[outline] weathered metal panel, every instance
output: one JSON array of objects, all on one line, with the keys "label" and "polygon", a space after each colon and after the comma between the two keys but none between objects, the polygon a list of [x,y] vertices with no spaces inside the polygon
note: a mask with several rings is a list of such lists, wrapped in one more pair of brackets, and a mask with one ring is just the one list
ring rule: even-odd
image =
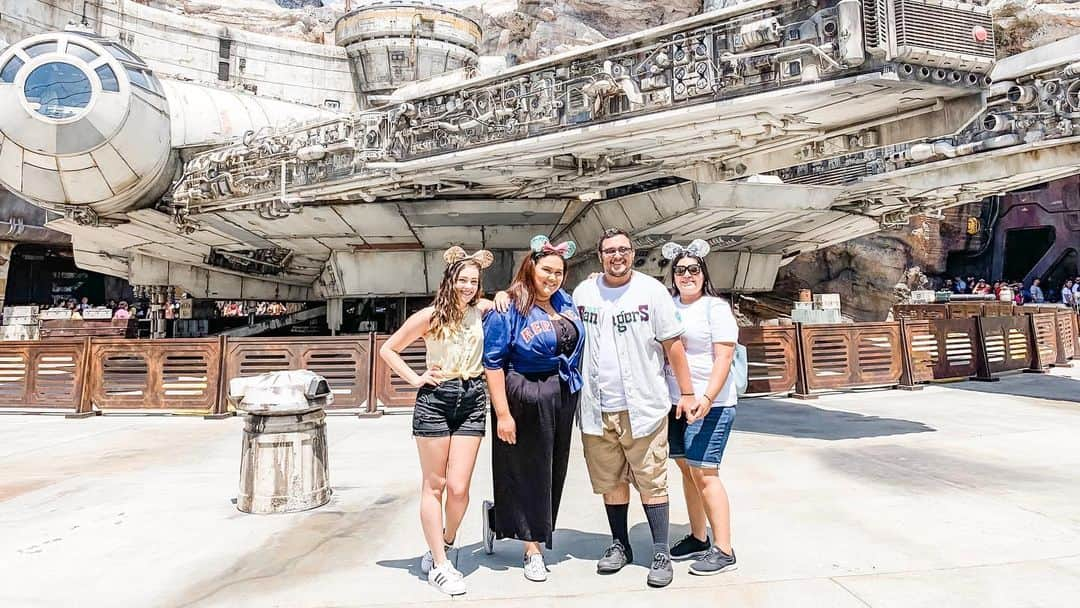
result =
[{"label": "weathered metal panel", "polygon": [[200,414],[214,413],[220,397],[222,347],[220,338],[159,340],[91,339],[88,396],[89,401],[102,411],[119,410],[143,410]]},{"label": "weathered metal panel", "polygon": [[747,393],[769,393],[788,392],[794,389],[797,375],[797,351],[794,326],[787,327],[742,327],[739,331],[739,342],[747,349],[748,369],[748,380]]},{"label": "weathered metal panel", "polygon": [[368,333],[353,336],[306,338],[228,338],[225,344],[223,377],[226,383],[233,378],[257,375],[265,372],[307,369],[325,378],[334,394],[334,404],[326,409],[337,410],[355,410],[364,407],[367,402],[370,384],[371,342]]},{"label": "weathered metal panel", "polygon": [[902,370],[901,350],[906,346],[901,341],[899,323],[888,322],[859,324],[800,326],[803,356],[805,360],[806,384],[810,390],[843,388],[879,385],[894,385],[900,382]]},{"label": "weathered metal panel", "polygon": [[79,410],[82,399],[88,353],[85,339],[24,342],[0,342],[0,409],[48,409],[75,412]]},{"label": "weathered metal panel", "polygon": [[[377,354],[375,360],[375,367],[373,375],[377,402],[385,407],[410,407],[414,405],[417,389],[398,376]],[[419,339],[399,353],[403,360],[417,373],[422,375],[426,370],[426,346],[423,339]],[[389,336],[377,336],[374,350],[376,354],[382,346],[388,340]]]}]

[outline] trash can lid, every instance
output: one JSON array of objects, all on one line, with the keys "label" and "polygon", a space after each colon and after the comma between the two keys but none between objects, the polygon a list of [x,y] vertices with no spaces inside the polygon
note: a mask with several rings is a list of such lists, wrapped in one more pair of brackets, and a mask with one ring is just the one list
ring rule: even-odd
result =
[{"label": "trash can lid", "polygon": [[247,413],[267,415],[293,415],[320,409],[333,403],[333,394],[324,378],[308,370],[291,370],[265,373],[255,376],[232,378],[229,383],[229,397],[238,403],[237,409]]}]

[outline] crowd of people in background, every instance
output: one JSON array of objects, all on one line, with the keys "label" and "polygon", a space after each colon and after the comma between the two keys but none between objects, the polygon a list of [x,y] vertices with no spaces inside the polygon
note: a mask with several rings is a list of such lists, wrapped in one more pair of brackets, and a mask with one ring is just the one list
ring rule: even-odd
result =
[{"label": "crowd of people in background", "polygon": [[[80,299],[70,298],[58,304],[42,306],[41,309],[63,308],[71,311],[70,320],[84,320],[86,312],[91,309],[108,308],[111,312],[111,318],[116,320],[143,319],[148,317],[151,305],[146,301],[137,301],[130,303],[126,300],[109,299],[105,305],[91,303],[87,296]],[[302,309],[302,304],[275,302],[216,301],[218,317],[273,316],[280,316],[297,312]],[[180,318],[180,298],[169,302],[163,309],[163,316],[167,319]]]},{"label": "crowd of people in background", "polygon": [[287,304],[279,302],[223,301],[217,301],[217,306],[220,317],[238,317],[254,315],[258,317],[267,316],[280,316],[297,312],[302,309],[302,305],[294,303]]},{"label": "crowd of people in background", "polygon": [[1022,282],[1010,281],[995,281],[991,283],[982,278],[956,276],[951,279],[945,279],[942,289],[957,294],[992,295],[998,300],[1002,300],[1002,291],[1006,290],[1016,304],[1061,304],[1072,307],[1080,307],[1080,275],[1074,279],[1067,279],[1058,287],[1045,286],[1040,279],[1035,279],[1026,287]]},{"label": "crowd of people in background", "polygon": [[[121,320],[136,318],[145,318],[148,308],[145,303],[132,306],[125,300],[118,301],[110,299],[104,307],[109,309],[111,318]],[[86,313],[92,309],[99,309],[103,306],[90,303],[89,298],[84,296],[80,299],[70,298],[55,305],[41,307],[42,311],[57,308],[62,308],[70,311],[70,320],[84,320]]]}]

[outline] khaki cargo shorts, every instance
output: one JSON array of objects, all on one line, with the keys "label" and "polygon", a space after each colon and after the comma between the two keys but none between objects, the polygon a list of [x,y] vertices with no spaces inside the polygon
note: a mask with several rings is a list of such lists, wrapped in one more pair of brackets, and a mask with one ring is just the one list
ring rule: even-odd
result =
[{"label": "khaki cargo shorts", "polygon": [[614,491],[621,483],[631,483],[642,497],[664,497],[668,495],[667,469],[668,455],[668,421],[665,416],[662,424],[648,436],[635,439],[632,435],[628,412],[602,412],[603,432],[601,436],[582,434],[585,458],[594,494],[602,494]]}]

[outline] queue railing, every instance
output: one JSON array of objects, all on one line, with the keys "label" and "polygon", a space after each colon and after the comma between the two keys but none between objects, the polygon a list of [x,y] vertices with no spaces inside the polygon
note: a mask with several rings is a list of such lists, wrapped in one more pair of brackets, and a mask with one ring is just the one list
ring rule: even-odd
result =
[{"label": "queue railing", "polygon": [[[114,338],[59,339],[27,342],[0,342],[0,411],[56,412],[74,416],[124,412],[191,414],[218,417],[233,413],[227,398],[228,379],[279,370],[309,369],[325,377],[336,395],[332,410],[376,417],[385,411],[409,410],[417,391],[391,370],[377,353],[389,336],[364,334],[338,337],[224,338],[141,340]],[[800,325],[740,328],[740,341],[747,349],[750,394],[786,394],[809,399],[815,392],[874,386],[916,388],[925,382],[967,379],[992,380],[1007,372],[1043,371],[1052,366],[1065,366],[1080,353],[1080,322],[1073,311],[1049,307],[1028,310],[1026,314],[968,317],[964,308],[947,315],[897,307],[904,312],[896,322],[825,325]],[[422,339],[400,352],[404,360],[416,373],[424,372],[426,355]]]}]

